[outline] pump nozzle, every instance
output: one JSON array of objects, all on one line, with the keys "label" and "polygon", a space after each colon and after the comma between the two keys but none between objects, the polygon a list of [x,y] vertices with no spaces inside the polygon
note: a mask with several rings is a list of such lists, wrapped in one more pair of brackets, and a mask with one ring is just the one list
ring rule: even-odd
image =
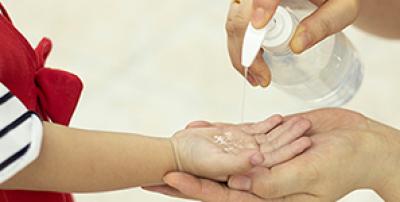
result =
[{"label": "pump nozzle", "polygon": [[241,61],[242,65],[246,68],[250,67],[254,61],[257,55],[260,50],[262,44],[266,33],[267,31],[267,26],[261,29],[257,29],[253,27],[252,23],[250,22],[247,28],[244,38],[242,50],[242,54]]}]

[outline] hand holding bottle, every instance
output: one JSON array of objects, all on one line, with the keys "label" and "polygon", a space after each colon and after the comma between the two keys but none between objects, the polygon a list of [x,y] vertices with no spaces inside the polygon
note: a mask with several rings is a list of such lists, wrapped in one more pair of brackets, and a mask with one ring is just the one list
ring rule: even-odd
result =
[{"label": "hand holding bottle", "polygon": [[[313,13],[301,21],[295,33],[290,45],[293,52],[300,53],[311,47],[320,41],[333,34],[340,31],[353,22],[357,17],[360,6],[359,0],[309,0],[319,8]],[[261,28],[266,25],[273,15],[277,7],[281,2],[281,0],[272,1],[266,0],[241,0],[241,3],[232,2],[226,25],[228,36],[228,46],[231,60],[234,67],[244,75],[244,69],[241,63],[241,53],[244,34],[250,20],[255,28]],[[249,70],[247,80],[254,86],[258,86],[267,87],[271,80],[271,74],[269,69],[262,56],[261,49],[255,61]],[[283,2],[292,0],[283,0]]]}]

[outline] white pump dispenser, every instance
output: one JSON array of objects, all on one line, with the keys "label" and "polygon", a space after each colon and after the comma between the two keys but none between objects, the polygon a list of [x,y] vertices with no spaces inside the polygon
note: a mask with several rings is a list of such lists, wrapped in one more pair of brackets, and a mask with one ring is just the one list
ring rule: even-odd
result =
[{"label": "white pump dispenser", "polygon": [[331,36],[320,42],[311,48],[298,55],[293,53],[290,49],[289,44],[300,21],[315,11],[316,7],[307,0],[281,0],[281,3],[269,23],[263,29],[255,29],[250,22],[244,37],[242,53],[242,65],[247,68],[251,66],[260,51],[261,47],[264,51],[263,58],[270,69],[272,76],[272,85],[293,96],[310,104],[310,107],[336,107],[341,106],[351,100],[358,90],[363,80],[363,65],[356,51],[350,42],[344,34],[340,32]]},{"label": "white pump dispenser", "polygon": [[297,21],[286,9],[279,5],[274,15],[270,21],[265,27],[261,29],[257,29],[253,27],[252,23],[249,23],[244,38],[243,46],[242,51],[242,64],[245,68],[251,66],[261,48],[263,48],[272,52],[285,52],[290,50],[288,46],[291,38],[294,32]]}]

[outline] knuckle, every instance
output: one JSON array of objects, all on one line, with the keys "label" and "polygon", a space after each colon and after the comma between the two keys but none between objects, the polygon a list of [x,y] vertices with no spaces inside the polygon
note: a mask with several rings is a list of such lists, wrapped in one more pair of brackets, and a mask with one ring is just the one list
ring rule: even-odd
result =
[{"label": "knuckle", "polygon": [[225,29],[227,33],[228,37],[230,37],[234,36],[236,32],[235,29],[236,31],[236,26],[231,18],[228,18],[228,19],[225,25]]},{"label": "knuckle", "polygon": [[[332,33],[332,24],[334,23],[329,20],[325,18],[322,18],[320,21],[320,32],[322,37],[324,38],[328,36]],[[321,40],[323,39],[319,39],[317,40]]]},{"label": "knuckle", "polygon": [[237,14],[231,14],[233,15],[229,16],[225,25],[225,28],[228,35],[228,37],[236,36],[240,35],[244,33],[248,22],[249,21],[246,17],[239,13],[235,13]]},{"label": "knuckle", "polygon": [[264,157],[265,159],[263,163],[263,166],[267,168],[271,168],[272,167],[274,163],[273,156],[269,153],[264,153]]},{"label": "knuckle", "polygon": [[311,41],[313,45],[314,44],[317,43],[325,38],[330,35],[332,27],[330,20],[323,18],[321,18],[317,20],[319,21],[314,21],[314,22],[310,19],[307,20],[303,22],[303,26],[305,30],[307,30],[308,33]]}]

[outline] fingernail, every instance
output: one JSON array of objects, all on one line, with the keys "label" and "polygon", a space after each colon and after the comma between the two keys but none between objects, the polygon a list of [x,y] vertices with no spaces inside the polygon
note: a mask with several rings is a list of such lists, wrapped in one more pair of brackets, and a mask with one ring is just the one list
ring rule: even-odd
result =
[{"label": "fingernail", "polygon": [[257,75],[255,76],[254,77],[258,84],[262,86],[263,84],[263,78],[260,76]]},{"label": "fingernail", "polygon": [[259,153],[254,154],[251,158],[250,161],[252,165],[256,166],[260,165],[264,162],[264,158],[262,154],[258,152]]},{"label": "fingernail", "polygon": [[292,46],[293,52],[297,53],[301,53],[302,52],[310,46],[312,41],[311,42],[311,37],[309,33],[304,29],[306,28],[300,27],[292,43]]},{"label": "fingernail", "polygon": [[256,76],[256,79],[261,86],[261,87],[265,87],[264,88],[268,86],[270,84],[261,76]]},{"label": "fingernail", "polygon": [[256,28],[262,28],[264,25],[266,17],[265,18],[266,13],[265,9],[263,7],[259,7],[257,8],[256,8],[253,14],[252,19],[253,26]]},{"label": "fingernail", "polygon": [[268,87],[269,83],[270,82],[268,82],[264,79],[262,79],[261,82],[261,86],[264,88]]},{"label": "fingernail", "polygon": [[246,176],[233,176],[229,181],[229,187],[239,190],[248,191],[252,188],[251,187],[252,182],[250,178]]}]

